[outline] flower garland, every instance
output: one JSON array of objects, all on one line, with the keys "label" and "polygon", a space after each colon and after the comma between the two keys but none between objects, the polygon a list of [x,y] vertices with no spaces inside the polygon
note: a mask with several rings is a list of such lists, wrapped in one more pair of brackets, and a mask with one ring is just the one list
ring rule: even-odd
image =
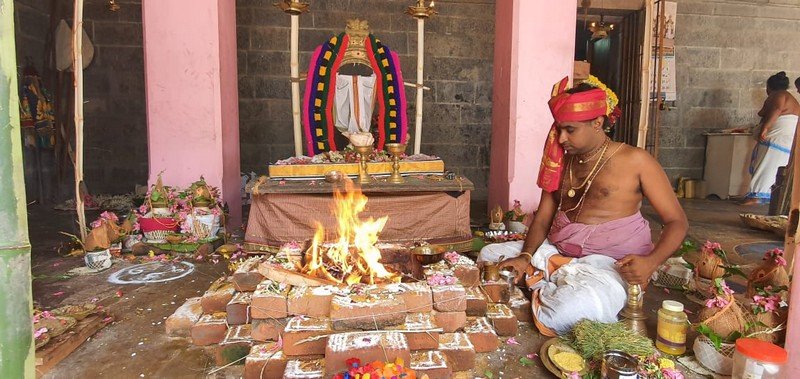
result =
[{"label": "flower garland", "polygon": [[611,123],[614,124],[621,114],[621,110],[618,106],[619,102],[618,96],[607,86],[603,83],[594,75],[590,75],[588,79],[584,80],[583,83],[602,90],[606,93],[607,110],[606,115]]}]

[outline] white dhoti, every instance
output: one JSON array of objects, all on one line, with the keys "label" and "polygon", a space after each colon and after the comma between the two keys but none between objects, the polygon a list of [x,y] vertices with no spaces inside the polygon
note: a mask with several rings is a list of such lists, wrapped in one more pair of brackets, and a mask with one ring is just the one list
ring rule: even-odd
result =
[{"label": "white dhoti", "polygon": [[[617,315],[624,306],[627,299],[625,284],[615,267],[616,259],[603,255],[595,254],[577,258],[568,258],[560,255],[557,248],[546,240],[533,255],[531,262],[541,279],[532,284],[530,288],[533,292],[531,301],[534,320],[538,329],[545,335],[561,335],[569,332],[576,323],[583,319],[588,319],[606,323],[618,321]],[[496,262],[502,258],[507,259],[520,256],[523,241],[516,241],[487,245],[480,251],[478,262]]]},{"label": "white dhoti", "polygon": [[334,98],[335,102],[335,125],[339,131],[353,133],[366,132],[370,131],[374,100],[375,93],[374,88],[376,80],[375,74],[368,76],[359,76],[337,75],[335,94]]},{"label": "white dhoti", "polygon": [[771,188],[775,181],[778,168],[788,164],[792,145],[798,120],[798,115],[781,115],[776,121],[767,134],[765,141],[760,141],[754,149],[751,160],[750,171],[752,177],[746,198],[758,198],[763,202],[768,202],[771,196]]}]

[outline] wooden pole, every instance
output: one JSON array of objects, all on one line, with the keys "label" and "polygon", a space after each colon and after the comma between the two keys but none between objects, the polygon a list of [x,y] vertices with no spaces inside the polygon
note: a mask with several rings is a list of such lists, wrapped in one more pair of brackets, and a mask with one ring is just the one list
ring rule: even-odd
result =
[{"label": "wooden pole", "polygon": [[83,13],[83,0],[75,0],[74,4],[73,31],[73,62],[72,66],[74,77],[73,85],[75,90],[74,107],[75,133],[76,144],[75,145],[75,187],[76,209],[81,239],[85,241],[86,235],[86,222],[83,195],[81,189],[83,181],[83,126],[84,122],[83,111],[83,72],[82,49]]},{"label": "wooden pole", "polygon": [[292,14],[291,16],[291,29],[290,58],[292,101],[293,129],[294,135],[295,155],[299,156],[303,154],[302,141],[301,116],[300,83],[299,70],[299,15]]},{"label": "wooden pole", "polygon": [[653,128],[654,138],[653,155],[655,159],[658,159],[659,149],[659,127],[661,110],[664,100],[661,95],[662,84],[664,49],[665,27],[665,0],[659,0],[658,23],[658,43],[656,89],[656,108],[654,111],[654,119]]},{"label": "wooden pole", "polygon": [[651,104],[650,97],[653,90],[650,86],[653,40],[652,30],[653,14],[654,10],[652,1],[645,1],[644,38],[641,55],[642,68],[640,80],[640,100],[640,115],[636,147],[647,149],[647,141],[648,123],[650,119]]},{"label": "wooden pole", "polygon": [[416,105],[414,144],[414,154],[420,154],[421,148],[422,126],[423,103],[424,55],[424,18],[420,17],[417,20],[418,27],[417,62],[417,78]]}]

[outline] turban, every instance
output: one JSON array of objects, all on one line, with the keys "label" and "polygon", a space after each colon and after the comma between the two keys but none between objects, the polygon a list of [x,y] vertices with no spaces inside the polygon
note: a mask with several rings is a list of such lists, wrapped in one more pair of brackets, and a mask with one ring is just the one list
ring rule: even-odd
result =
[{"label": "turban", "polygon": [[545,146],[537,183],[545,192],[555,192],[560,186],[563,164],[564,150],[558,140],[557,124],[565,122],[579,122],[592,120],[600,116],[605,116],[609,114],[606,92],[599,88],[572,94],[565,92],[568,78],[564,77],[554,88],[552,97],[548,104],[554,119]]}]

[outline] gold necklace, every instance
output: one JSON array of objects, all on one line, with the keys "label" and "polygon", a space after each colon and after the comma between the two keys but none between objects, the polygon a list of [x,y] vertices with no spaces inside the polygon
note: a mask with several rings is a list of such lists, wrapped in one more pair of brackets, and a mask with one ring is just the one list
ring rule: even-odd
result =
[{"label": "gold necklace", "polygon": [[590,181],[594,172],[598,167],[608,147],[608,144],[604,144],[600,154],[600,159],[597,160],[595,164],[587,175],[583,182],[577,187],[573,186],[573,164],[574,156],[571,155],[568,169],[569,173],[569,184],[570,188],[567,193],[567,196],[571,198],[576,195],[576,191],[582,188],[587,185]]},{"label": "gold necklace", "polygon": [[588,158],[578,158],[578,162],[579,164],[583,164],[595,158],[599,152],[605,148],[610,142],[610,138],[606,137],[603,143],[593,151],[588,154]]},{"label": "gold necklace", "polygon": [[[564,211],[564,213],[568,213],[573,211],[577,209],[578,210],[574,221],[577,222],[578,217],[580,216],[586,195],[591,187],[592,182],[602,170],[605,166],[608,161],[620,150],[623,145],[621,143],[608,157],[594,174],[586,189],[581,196],[577,203],[573,207],[569,209]],[[562,210],[561,206],[563,202],[563,187],[561,193],[562,193],[561,198],[558,205],[558,210]]]}]

